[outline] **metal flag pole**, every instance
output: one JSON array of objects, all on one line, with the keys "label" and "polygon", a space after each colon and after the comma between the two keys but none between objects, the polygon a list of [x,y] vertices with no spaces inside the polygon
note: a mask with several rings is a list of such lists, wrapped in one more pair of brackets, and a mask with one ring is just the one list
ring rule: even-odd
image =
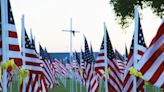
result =
[{"label": "metal flag pole", "polygon": [[[8,41],[7,37],[8,39],[8,0],[1,0],[1,15],[2,23],[1,21],[2,25],[2,55],[3,53],[2,57],[2,61],[4,62],[8,61],[7,51],[8,49],[7,43]],[[3,86],[2,84],[3,88],[3,92],[7,92],[7,73],[6,69],[3,69]]]},{"label": "metal flag pole", "polygon": [[[21,19],[22,25],[21,33],[22,31],[21,35],[22,33],[21,39],[22,44],[21,42],[22,45],[22,57],[23,67],[25,70],[25,51],[24,53],[25,49],[25,33],[24,20],[24,15],[22,15],[22,21]],[[25,77],[23,84],[22,83],[23,87],[22,89],[24,90],[21,92],[25,92],[26,90],[26,86],[25,88],[27,80]]]},{"label": "metal flag pole", "polygon": [[[72,33],[74,36],[75,33],[79,33],[79,31],[72,30],[72,17],[70,20],[70,30],[63,30],[61,31],[70,32],[70,64],[72,61],[73,54],[72,51]],[[70,78],[70,92],[73,92],[73,80],[74,79]]]},{"label": "metal flag pole", "polygon": [[[80,75],[81,76],[80,81],[81,79],[80,84],[80,92],[82,92],[82,82],[81,69],[81,63],[80,62]],[[80,53],[80,61],[81,62],[82,62],[82,53]]]},{"label": "metal flag pole", "polygon": [[[104,48],[105,54],[104,52],[105,56],[104,58],[105,60],[105,71],[106,71],[108,67],[107,64],[108,66],[107,61],[107,39],[106,30],[106,26],[104,22]],[[105,92],[108,92],[108,85],[107,76],[105,79]]]},{"label": "metal flag pole", "polygon": [[[134,22],[135,24],[134,29],[135,27],[134,36],[134,68],[137,69],[137,55],[138,41],[138,15],[139,17],[138,12],[138,5],[136,5],[135,8],[134,16],[135,18]],[[133,76],[133,92],[136,92],[137,89],[136,78],[137,77]]]}]

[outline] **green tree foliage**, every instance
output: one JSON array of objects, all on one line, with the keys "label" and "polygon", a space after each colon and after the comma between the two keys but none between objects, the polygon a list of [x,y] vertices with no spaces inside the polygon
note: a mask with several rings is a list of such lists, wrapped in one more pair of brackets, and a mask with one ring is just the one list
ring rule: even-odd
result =
[{"label": "green tree foliage", "polygon": [[110,3],[113,7],[114,13],[115,11],[116,18],[123,28],[124,28],[128,27],[129,23],[129,19],[130,20],[134,18],[134,6],[138,4],[139,8],[143,9],[147,7],[151,7],[152,10],[154,14],[155,14],[161,18],[163,18],[164,16],[164,0],[110,0]]}]

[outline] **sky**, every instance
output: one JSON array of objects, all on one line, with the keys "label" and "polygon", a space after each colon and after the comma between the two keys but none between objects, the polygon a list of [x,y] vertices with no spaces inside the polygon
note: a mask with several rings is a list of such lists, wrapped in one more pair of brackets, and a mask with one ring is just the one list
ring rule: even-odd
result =
[{"label": "sky", "polygon": [[[133,19],[127,29],[122,29],[117,20],[115,20],[116,17],[114,12],[112,9],[113,7],[109,4],[109,0],[10,0],[11,4],[18,34],[19,40],[21,42],[20,40],[21,36],[21,18],[24,13],[25,17],[25,27],[27,31],[28,35],[30,33],[30,29],[32,29],[32,32],[35,37],[36,41],[36,43],[37,47],[39,42],[42,46],[47,48],[48,52],[66,52],[70,51],[70,33],[64,32],[61,30],[69,30],[70,28],[70,18],[72,18],[72,22],[73,30],[81,31],[78,33],[73,37],[73,48],[72,46],[73,51],[82,51],[80,50],[84,48],[84,39],[83,35],[85,35],[87,39],[89,45],[92,44],[93,50],[94,51],[99,51],[103,36],[104,28],[104,23],[105,21],[107,27],[110,38],[114,49],[117,49],[120,53],[124,54],[125,48],[125,42],[129,51],[134,29]],[[161,24],[162,20],[154,14],[152,12],[151,8],[147,8],[143,10],[138,11],[142,14],[141,17],[142,18],[141,22],[146,43],[148,46],[155,35],[160,24]]]}]

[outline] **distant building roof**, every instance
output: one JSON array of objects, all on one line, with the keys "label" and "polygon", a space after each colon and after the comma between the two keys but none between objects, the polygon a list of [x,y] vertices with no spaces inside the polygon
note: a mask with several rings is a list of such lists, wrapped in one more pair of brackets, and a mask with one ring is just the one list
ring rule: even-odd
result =
[{"label": "distant building roof", "polygon": [[[49,53],[52,58],[55,59],[55,58],[62,61],[65,59],[69,59],[69,57],[70,53],[66,52],[59,52],[57,53]],[[95,59],[97,57],[98,53],[99,52],[94,52]],[[78,51],[77,53],[80,55],[80,53]],[[74,60],[75,58],[75,54],[73,58]]]}]

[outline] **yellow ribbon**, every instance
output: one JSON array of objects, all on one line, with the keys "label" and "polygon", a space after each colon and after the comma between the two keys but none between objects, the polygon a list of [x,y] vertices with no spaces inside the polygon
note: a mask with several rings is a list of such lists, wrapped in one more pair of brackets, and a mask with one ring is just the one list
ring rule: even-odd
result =
[{"label": "yellow ribbon", "polygon": [[84,71],[82,68],[81,73],[83,76]]},{"label": "yellow ribbon", "polygon": [[29,73],[29,71],[22,68],[19,69],[20,73],[20,84],[22,84],[23,80],[26,78]]},{"label": "yellow ribbon", "polygon": [[109,68],[105,70],[105,75],[107,78],[108,80],[109,78],[109,72],[112,70]]},{"label": "yellow ribbon", "polygon": [[135,67],[131,67],[129,68],[130,74],[143,79],[144,78],[141,72],[138,72],[138,71],[133,68]]},{"label": "yellow ribbon", "polygon": [[6,62],[2,62],[1,66],[3,70],[4,69],[7,69],[8,65],[8,63]]}]

